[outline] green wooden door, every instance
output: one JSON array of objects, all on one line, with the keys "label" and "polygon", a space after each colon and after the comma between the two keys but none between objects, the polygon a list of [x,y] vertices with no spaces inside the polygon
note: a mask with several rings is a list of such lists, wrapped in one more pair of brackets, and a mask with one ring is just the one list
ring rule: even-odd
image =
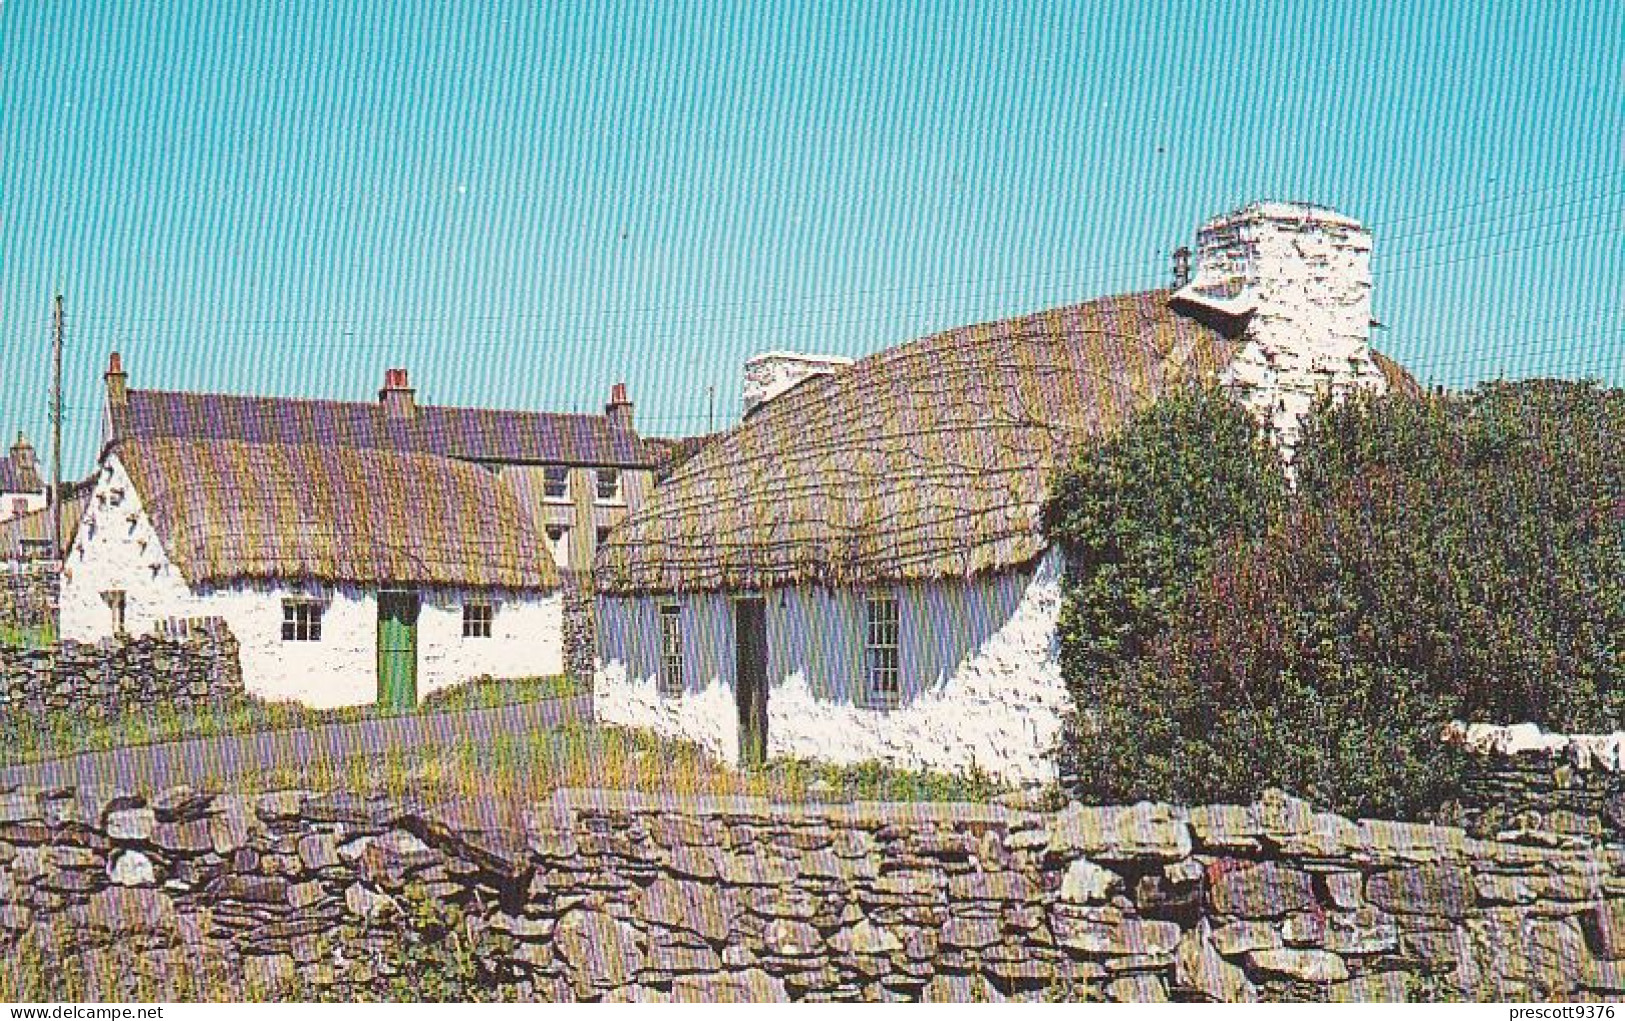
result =
[{"label": "green wooden door", "polygon": [[765,604],[762,598],[743,598],[735,601],[736,629],[736,696],[739,724],[739,756],[741,765],[750,768],[765,764],[767,755],[768,699]]},{"label": "green wooden door", "polygon": [[388,709],[411,709],[417,705],[417,623],[420,603],[417,593],[381,592],[378,598],[378,707]]}]

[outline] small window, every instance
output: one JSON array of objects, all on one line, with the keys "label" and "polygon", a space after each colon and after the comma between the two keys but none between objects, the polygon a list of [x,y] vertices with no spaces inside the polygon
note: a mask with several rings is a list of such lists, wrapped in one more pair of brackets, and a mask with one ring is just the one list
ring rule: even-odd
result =
[{"label": "small window", "polygon": [[621,503],[621,476],[619,471],[615,469],[601,468],[596,471],[597,498],[599,502],[610,503]]},{"label": "small window", "polygon": [[19,516],[28,513],[29,509],[29,501],[25,498],[14,498],[12,504],[13,514]]},{"label": "small window", "polygon": [[545,466],[544,471],[544,498],[550,500],[569,500],[568,473],[568,468],[564,466]]},{"label": "small window", "polygon": [[119,635],[126,633],[126,593],[122,590],[110,590],[102,593],[102,597],[110,612],[110,619],[112,634]]},{"label": "small window", "polygon": [[463,638],[492,638],[492,626],[494,614],[494,606],[489,603],[470,603],[463,605]]},{"label": "small window", "polygon": [[601,548],[608,540],[611,530],[609,526],[599,526],[596,530],[596,545]]},{"label": "small window", "polygon": [[680,697],[684,690],[683,667],[683,656],[680,605],[675,602],[661,604],[659,610],[660,642],[660,664],[658,690],[663,697]]},{"label": "small window", "polygon": [[562,525],[547,525],[545,531],[549,546],[549,551],[557,565],[561,567],[567,566],[569,561],[569,527]]},{"label": "small window", "polygon": [[864,701],[870,708],[893,708],[900,704],[899,610],[896,598],[890,595],[876,595],[866,599],[866,671]]},{"label": "small window", "polygon": [[320,603],[310,600],[283,600],[282,641],[321,642],[321,625],[323,608]]}]

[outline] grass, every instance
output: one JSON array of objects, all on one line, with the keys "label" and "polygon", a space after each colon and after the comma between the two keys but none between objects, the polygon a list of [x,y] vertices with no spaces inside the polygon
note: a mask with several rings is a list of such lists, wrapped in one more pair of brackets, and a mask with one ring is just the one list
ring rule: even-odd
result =
[{"label": "grass", "polygon": [[[44,720],[0,720],[0,766],[10,766],[70,755],[175,741],[361,721],[401,713],[365,706],[326,710],[310,709],[291,702],[269,702],[246,695],[226,705],[182,712],[166,706],[144,708],[103,719],[68,713],[49,714]],[[427,696],[415,712],[424,713],[465,711],[580,694],[582,686],[571,678],[555,676],[514,680],[479,680]]]},{"label": "grass", "polygon": [[0,622],[0,647],[35,649],[51,646],[56,640],[56,633],[53,625],[26,627]]},{"label": "grass", "polygon": [[763,770],[743,771],[724,766],[697,744],[661,738],[644,731],[587,723],[571,723],[526,733],[501,734],[481,741],[459,736],[427,749],[386,748],[375,754],[337,762],[271,768],[238,778],[231,783],[232,790],[251,792],[296,788],[417,797],[429,802],[466,801],[514,805],[529,803],[561,787],[596,787],[664,795],[747,795],[790,801],[888,800],[893,801],[986,801],[1008,789],[974,771],[955,775],[898,769],[875,763],[841,766],[798,759],[775,759]]}]

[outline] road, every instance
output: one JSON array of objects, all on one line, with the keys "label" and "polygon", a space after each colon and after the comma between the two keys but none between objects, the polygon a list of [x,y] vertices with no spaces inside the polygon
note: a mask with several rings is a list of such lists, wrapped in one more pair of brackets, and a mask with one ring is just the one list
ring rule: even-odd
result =
[{"label": "road", "polygon": [[179,784],[215,789],[230,777],[267,769],[346,760],[388,748],[407,750],[463,738],[477,739],[591,719],[591,696],[584,695],[484,709],[411,715],[197,739],[87,753],[0,769],[0,791],[20,785],[130,791],[144,789],[155,792]]}]

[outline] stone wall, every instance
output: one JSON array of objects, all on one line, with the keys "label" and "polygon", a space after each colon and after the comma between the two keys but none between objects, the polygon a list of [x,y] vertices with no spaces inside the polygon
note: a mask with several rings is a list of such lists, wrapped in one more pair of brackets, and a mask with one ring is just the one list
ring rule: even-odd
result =
[{"label": "stone wall", "polygon": [[186,709],[223,703],[244,693],[236,639],[222,622],[209,618],[171,623],[162,633],[89,644],[65,640],[47,648],[27,650],[0,646],[0,720],[41,717],[55,711],[95,718],[109,716],[143,706],[162,705],[169,708]]},{"label": "stone wall", "polygon": [[1084,808],[1045,814],[991,805],[777,806],[753,799],[666,800],[618,793],[566,792],[507,824],[449,808],[430,810],[343,795],[203,796],[182,788],[153,798],[21,792],[0,796],[0,940],[53,967],[96,957],[114,978],[208,961],[241,992],[346,998],[400,992],[547,999],[972,999],[1027,998],[1191,999],[1608,998],[1625,992],[1625,861],[1615,849],[1472,840],[1461,829],[1340,819],[1277,793],[1252,806]]},{"label": "stone wall", "polygon": [[594,597],[590,575],[567,571],[562,573],[563,619],[563,657],[564,671],[569,677],[589,682],[595,673],[596,641],[594,625]]},{"label": "stone wall", "polygon": [[32,629],[56,625],[60,574],[60,563],[54,560],[0,561],[0,624],[22,629]]},{"label": "stone wall", "polygon": [[1456,723],[1446,730],[1445,740],[1475,753],[1475,760],[1465,782],[1462,800],[1470,828],[1489,833],[1506,828],[1543,829],[1556,834],[1575,834],[1617,843],[1625,841],[1625,733],[1594,735],[1568,735],[1545,732],[1532,723],[1509,726]]}]

